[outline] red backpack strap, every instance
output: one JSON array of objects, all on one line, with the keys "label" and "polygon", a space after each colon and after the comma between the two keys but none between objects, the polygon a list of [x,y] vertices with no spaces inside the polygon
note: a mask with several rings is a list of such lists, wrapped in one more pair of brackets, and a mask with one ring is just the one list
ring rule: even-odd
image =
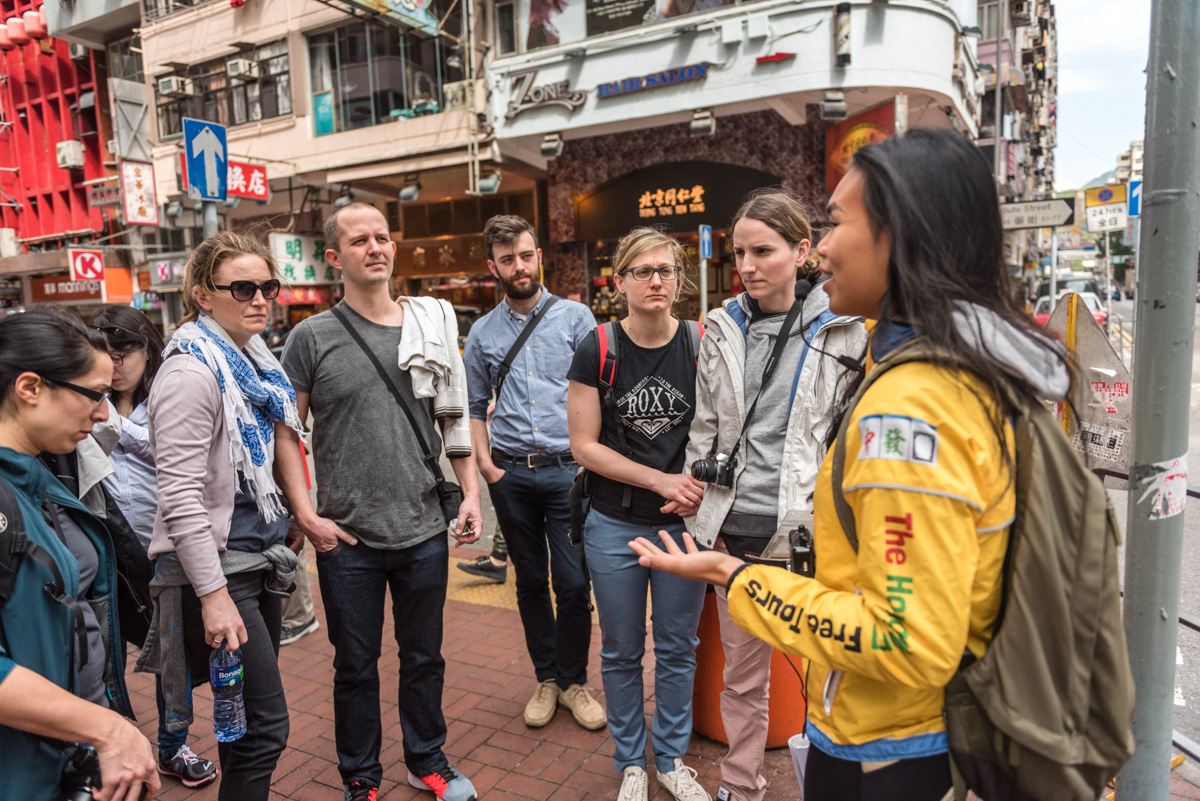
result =
[{"label": "red backpack strap", "polygon": [[[610,321],[604,323],[597,327],[597,332],[599,348],[599,380],[602,387],[602,397],[612,385],[615,379],[616,359],[616,333],[614,327],[616,323]],[[605,376],[605,368],[607,362],[610,366],[607,380]]]}]

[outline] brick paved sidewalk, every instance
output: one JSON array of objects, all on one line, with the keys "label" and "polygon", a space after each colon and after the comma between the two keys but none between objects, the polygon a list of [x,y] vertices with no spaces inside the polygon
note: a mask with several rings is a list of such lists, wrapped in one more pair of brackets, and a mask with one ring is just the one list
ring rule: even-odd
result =
[{"label": "brick paved sidewalk", "polygon": [[[476,584],[451,567],[451,589],[445,612],[445,655],[447,667],[443,706],[448,726],[447,753],[453,764],[472,780],[484,801],[613,801],[621,784],[611,762],[611,743],[606,730],[587,732],[562,707],[552,723],[541,729],[528,729],[523,722],[523,707],[535,685],[515,602],[511,569],[507,585]],[[318,583],[313,575],[312,588],[315,610],[323,628],[280,651],[280,665],[292,720],[289,742],[275,773],[271,800],[338,801],[343,797],[333,738],[332,649],[326,637]],[[384,645],[380,665],[384,734],[381,758],[384,770],[380,801],[433,800],[433,795],[407,786],[397,711],[397,661],[389,608],[384,630]],[[800,796],[787,749],[768,751],[763,771],[769,785],[765,801],[793,801]],[[127,679],[141,730],[154,742],[157,728],[153,676],[132,673],[133,655]],[[685,761],[697,770],[704,787],[714,795],[719,782],[718,760],[725,746],[694,734]],[[217,762],[211,724],[212,697],[206,685],[195,690],[196,717],[189,743],[198,754]],[[216,801],[216,785],[191,792],[171,780],[165,780],[160,800]],[[602,703],[598,630],[593,631],[588,683]],[[1172,784],[1172,799],[1200,799],[1200,791],[1176,777]],[[653,702],[653,655],[648,642],[645,675],[646,697]],[[650,777],[651,801],[671,801],[671,795]],[[452,548],[451,561],[478,556],[479,550]]]}]

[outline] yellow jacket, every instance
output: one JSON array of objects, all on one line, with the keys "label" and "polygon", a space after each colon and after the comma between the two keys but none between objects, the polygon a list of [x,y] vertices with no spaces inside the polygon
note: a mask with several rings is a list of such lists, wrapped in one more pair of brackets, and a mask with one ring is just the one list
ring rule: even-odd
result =
[{"label": "yellow jacket", "polygon": [[[934,755],[948,750],[943,719],[943,689],[956,670],[967,647],[977,657],[985,650],[1000,601],[1000,575],[1016,501],[1007,461],[992,428],[986,390],[974,376],[915,361],[893,368],[869,388],[854,411],[848,435],[843,492],[855,516],[861,548],[857,556],[841,530],[831,494],[832,447],[817,478],[814,508],[816,576],[811,579],[757,564],[741,568],[729,582],[729,613],[744,630],[780,649],[810,659],[807,678],[809,737],[823,752],[849,760],[886,760]],[[1011,426],[1006,432],[1008,453],[1013,454]]]}]

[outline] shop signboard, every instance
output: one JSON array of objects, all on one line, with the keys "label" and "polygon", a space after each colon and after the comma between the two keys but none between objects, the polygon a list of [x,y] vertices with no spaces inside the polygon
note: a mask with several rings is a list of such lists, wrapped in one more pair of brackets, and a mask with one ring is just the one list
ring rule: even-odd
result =
[{"label": "shop signboard", "polygon": [[122,199],[122,194],[121,187],[115,183],[110,185],[100,185],[87,187],[87,199],[89,207],[93,208],[115,206],[121,205]]},{"label": "shop signboard", "polygon": [[647,225],[662,226],[673,232],[690,232],[711,221],[732,219],[744,195],[756,189],[780,184],[779,178],[767,173],[733,164],[691,161],[657,165],[633,171],[615,179],[576,201],[576,241],[589,241],[618,239],[634,227]]},{"label": "shop signboard", "polygon": [[149,163],[125,160],[120,162],[121,196],[126,224],[158,226],[159,222],[159,211],[156,198],[156,190],[153,165]]},{"label": "shop signboard", "polygon": [[895,128],[895,101],[890,101],[884,105],[858,115],[831,127],[826,132],[826,191],[832,192],[848,169],[853,155],[863,146],[877,142],[893,135]]},{"label": "shop signboard", "polygon": [[181,285],[185,268],[185,262],[176,260],[158,260],[150,263],[150,285],[156,289],[177,288]]},{"label": "shop signboard", "polygon": [[269,242],[272,253],[283,275],[285,285],[296,286],[328,285],[336,283],[341,279],[341,275],[325,258],[325,240],[321,238],[274,232],[269,234]]},{"label": "shop signboard", "polygon": [[708,61],[678,68],[659,71],[644,75],[599,84],[597,88],[597,97],[601,99],[679,84],[706,80],[710,65]]},{"label": "shop signboard", "polygon": [[104,254],[102,250],[68,248],[68,259],[70,276],[72,280],[77,281],[104,280],[105,275],[104,262]]},{"label": "shop signboard", "polygon": [[[270,191],[266,165],[254,165],[234,160],[228,161],[227,197],[264,201],[270,201]],[[186,156],[181,154],[183,188],[185,192],[189,190],[188,165]]]},{"label": "shop signboard", "polygon": [[526,111],[551,106],[560,106],[565,108],[572,113],[586,102],[588,94],[587,90],[572,90],[567,80],[545,85],[535,85],[538,70],[529,70],[512,76],[512,99],[508,104],[505,117],[506,122],[513,119]]},{"label": "shop signboard", "polygon": [[30,281],[30,297],[32,303],[46,303],[62,305],[84,302],[105,302],[104,280],[74,280],[68,275],[34,277]]},{"label": "shop signboard", "polygon": [[404,240],[397,242],[396,265],[395,276],[414,277],[476,273],[487,271],[487,260],[486,249],[481,236],[458,236],[454,237]]}]

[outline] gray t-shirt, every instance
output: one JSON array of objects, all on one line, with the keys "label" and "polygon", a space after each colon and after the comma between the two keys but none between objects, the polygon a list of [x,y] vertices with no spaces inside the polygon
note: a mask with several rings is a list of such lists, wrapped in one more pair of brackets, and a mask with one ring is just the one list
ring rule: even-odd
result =
[{"label": "gray t-shirt", "polygon": [[[281,361],[297,392],[310,393],[310,409],[313,416],[313,442],[319,515],[333,520],[371,547],[389,550],[407,548],[443,533],[448,525],[441,510],[432,474],[424,463],[421,448],[409,422],[366,355],[330,310],[305,319],[289,335]],[[391,376],[418,422],[430,447],[440,454],[441,440],[432,419],[432,399],[415,400],[410,375],[397,367],[401,327],[374,324],[344,305],[353,325]]]},{"label": "gray t-shirt", "polygon": [[[773,517],[778,515],[782,456],[791,404],[795,374],[804,346],[804,339],[798,330],[801,320],[797,320],[774,372],[760,398],[742,444],[742,456],[745,466],[737,481],[733,512]],[[748,325],[744,381],[744,394],[747,410],[760,389],[763,370],[776,342],[786,315],[778,314],[758,319]]]},{"label": "gray t-shirt", "polygon": [[[93,543],[65,509],[54,504],[54,513],[60,528],[63,541],[76,560],[79,572],[79,588],[77,601],[82,611],[85,626],[88,660],[86,665],[81,666],[82,654],[76,654],[76,666],[78,670],[78,696],[101,706],[108,707],[104,675],[107,658],[99,621],[91,604],[86,598],[90,592],[99,570],[99,555]],[[43,509],[43,515],[53,527],[55,521],[48,518],[50,513]]]}]

